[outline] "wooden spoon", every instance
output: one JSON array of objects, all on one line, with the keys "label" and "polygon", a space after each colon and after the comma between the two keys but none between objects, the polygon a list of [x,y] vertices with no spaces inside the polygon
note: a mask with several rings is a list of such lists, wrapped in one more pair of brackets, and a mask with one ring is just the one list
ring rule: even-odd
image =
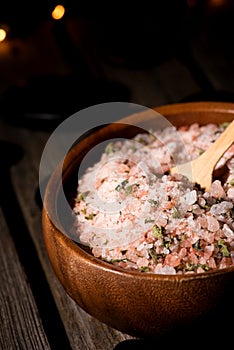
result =
[{"label": "wooden spoon", "polygon": [[227,127],[217,140],[200,156],[190,162],[185,163],[177,166],[170,169],[170,173],[173,174],[178,173],[187,176],[190,180],[199,184],[203,188],[207,191],[209,191],[212,183],[212,174],[216,164],[225,152],[231,146],[234,141],[234,119]]}]

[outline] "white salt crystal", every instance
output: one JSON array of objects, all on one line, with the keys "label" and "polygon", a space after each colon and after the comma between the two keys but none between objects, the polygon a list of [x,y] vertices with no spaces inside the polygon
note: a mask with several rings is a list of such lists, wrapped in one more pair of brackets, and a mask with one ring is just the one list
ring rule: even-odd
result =
[{"label": "white salt crystal", "polygon": [[162,274],[176,274],[176,270],[171,266],[167,265],[163,266],[160,262],[159,265],[158,263],[155,269],[155,273]]},{"label": "white salt crystal", "polygon": [[186,193],[186,203],[189,205],[191,205],[195,203],[197,199],[197,194],[196,190],[193,190]]},{"label": "white salt crystal", "polygon": [[230,188],[229,188],[227,192],[227,194],[229,198],[234,200],[234,187]]},{"label": "white salt crystal", "polygon": [[215,215],[218,215],[223,214],[227,212],[231,209],[233,208],[233,204],[232,203],[227,201],[223,201],[223,202],[216,204],[212,205],[210,209],[210,212]]},{"label": "white salt crystal", "polygon": [[231,228],[226,224],[224,224],[223,227],[223,231],[226,237],[234,239],[232,238],[234,238],[234,233],[232,229],[231,231]]}]

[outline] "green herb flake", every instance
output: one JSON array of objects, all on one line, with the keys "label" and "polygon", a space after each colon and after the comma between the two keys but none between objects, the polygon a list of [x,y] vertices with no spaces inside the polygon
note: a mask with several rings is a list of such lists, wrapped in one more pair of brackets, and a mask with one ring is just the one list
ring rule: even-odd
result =
[{"label": "green herb flake", "polygon": [[109,142],[111,143],[108,143],[105,149],[105,154],[108,155],[112,154],[116,151],[115,144],[113,142]]},{"label": "green herb flake", "polygon": [[194,271],[196,269],[196,265],[193,263],[186,263],[185,270],[188,271]]},{"label": "green herb flake", "polygon": [[154,222],[154,219],[152,219],[149,217],[147,217],[144,222],[146,225],[146,223],[150,223]]},{"label": "green herb flake", "polygon": [[206,264],[198,264],[198,267],[201,267],[203,270],[208,271],[209,270],[209,266]]},{"label": "green herb flake", "polygon": [[199,239],[192,245],[194,249],[198,251],[202,251],[203,249],[201,247],[200,243],[200,239]]},{"label": "green herb flake", "polygon": [[173,241],[173,237],[169,236],[167,237],[166,237],[163,239],[163,243],[164,247],[168,249],[172,243]]},{"label": "green herb flake", "polygon": [[158,204],[158,200],[153,199],[149,199],[148,202],[150,203],[151,207],[156,207]]},{"label": "green herb flake", "polygon": [[173,207],[172,210],[172,218],[180,218],[181,217],[179,211],[176,207]]},{"label": "green herb flake", "polygon": [[132,193],[133,189],[133,185],[130,185],[126,187],[125,190],[125,194],[128,195]]},{"label": "green herb flake", "polygon": [[150,270],[151,269],[147,266],[143,266],[138,269],[142,272],[149,272]]},{"label": "green herb flake", "polygon": [[219,251],[221,252],[223,256],[228,257],[230,256],[230,252],[228,250],[227,246],[222,239],[219,239],[218,242]]},{"label": "green herb flake", "polygon": [[155,252],[153,248],[150,248],[148,251],[149,255],[152,259],[155,264],[158,262],[158,256],[156,252]]},{"label": "green herb flake", "polygon": [[137,151],[137,147],[133,145],[134,146],[130,146],[130,149],[133,153]]},{"label": "green herb flake", "polygon": [[88,220],[93,220],[93,218],[97,215],[93,213],[88,214],[90,215],[85,216],[85,219]]},{"label": "green herb flake", "polygon": [[128,180],[126,179],[124,180],[120,183],[120,184],[115,187],[115,190],[119,192],[124,189],[125,189],[126,185],[128,184]]},{"label": "green herb flake", "polygon": [[76,201],[79,201],[77,202],[81,201],[85,201],[86,198],[90,191],[86,191],[84,192],[79,194],[77,197]]},{"label": "green herb flake", "polygon": [[230,185],[233,186],[234,186],[234,178],[232,178],[229,182]]},{"label": "green herb flake", "polygon": [[125,194],[128,195],[132,193],[134,187],[139,187],[139,184],[137,183],[133,183],[135,184],[130,185],[125,188]]},{"label": "green herb flake", "polygon": [[157,238],[162,238],[163,236],[163,227],[160,227],[155,224],[153,227],[153,235]]},{"label": "green herb flake", "polygon": [[228,128],[226,127],[231,123],[229,122],[222,122],[224,123],[220,123],[219,126],[220,128],[224,129]]},{"label": "green herb flake", "polygon": [[148,144],[146,140],[142,137],[139,137],[136,141],[144,145],[147,145]]},{"label": "green herb flake", "polygon": [[201,156],[204,152],[204,150],[200,149],[198,149],[199,156],[200,154]]},{"label": "green herb flake", "polygon": [[199,267],[206,271],[210,270],[209,269],[209,266],[206,264],[195,264],[191,262],[192,263],[186,263],[185,270],[188,271],[196,271]]}]

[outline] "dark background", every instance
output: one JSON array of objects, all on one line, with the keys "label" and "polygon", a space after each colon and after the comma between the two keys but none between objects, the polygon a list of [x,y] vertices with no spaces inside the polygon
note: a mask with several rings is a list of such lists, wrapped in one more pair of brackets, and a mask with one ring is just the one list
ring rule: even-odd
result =
[{"label": "dark background", "polygon": [[[169,103],[206,100],[234,102],[234,0],[168,0],[134,3],[115,1],[91,1],[66,0],[58,2],[45,0],[35,1],[24,0],[17,2],[10,0],[1,4],[0,19],[0,26],[7,29],[7,39],[0,43],[0,117],[21,125],[33,125],[38,128],[49,126],[53,127],[62,120],[81,109],[99,103],[115,101],[132,102],[151,107]],[[61,20],[52,20],[51,13],[57,3],[64,4],[65,14]]]},{"label": "dark background", "polygon": [[[29,332],[20,325],[28,324],[28,320],[23,320],[25,313],[17,317],[15,312],[20,304],[27,305],[24,293],[20,294],[21,300],[14,297],[19,288],[12,288],[12,277],[18,257],[26,275],[20,278],[29,285],[25,293],[31,288],[46,335],[53,348],[71,349],[63,326],[71,327],[69,340],[74,342],[78,338],[70,334],[91,326],[84,324],[77,330],[77,322],[81,320],[60,290],[55,282],[41,246],[40,229],[37,223],[38,214],[35,206],[41,210],[42,204],[37,181],[39,163],[42,149],[49,133],[25,131],[24,127],[53,130],[63,119],[80,110],[98,103],[115,101],[135,103],[150,107],[188,101],[217,101],[234,102],[234,0],[167,0],[143,1],[139,4],[119,1],[98,1],[66,0],[59,2],[65,6],[65,15],[60,21],[52,20],[51,13],[57,3],[53,0],[2,0],[0,6],[0,28],[6,28],[7,39],[0,43],[0,118],[4,119],[0,142],[1,158],[0,189],[1,209],[7,229],[2,242],[14,242],[17,251],[9,255],[9,250],[4,248],[0,257],[4,264],[0,275],[4,277],[1,285],[3,294],[2,314],[7,316],[1,327],[4,340],[7,333],[9,344],[13,344],[18,331],[20,340]],[[230,311],[222,308],[220,322],[221,332],[209,331],[216,318],[204,322],[195,337],[193,327],[187,335],[200,345],[217,345],[216,341],[224,341],[232,325],[226,329],[225,315]],[[128,340],[118,343],[115,349],[152,349],[151,345],[139,340]],[[181,338],[179,333],[169,339],[161,338],[157,340],[157,348],[176,342],[189,344],[185,332]],[[103,327],[95,323],[81,337],[97,328],[92,337]],[[64,324],[59,317],[65,317]],[[202,333],[205,337],[205,343],[201,337]],[[16,125],[13,129],[8,123]]]}]

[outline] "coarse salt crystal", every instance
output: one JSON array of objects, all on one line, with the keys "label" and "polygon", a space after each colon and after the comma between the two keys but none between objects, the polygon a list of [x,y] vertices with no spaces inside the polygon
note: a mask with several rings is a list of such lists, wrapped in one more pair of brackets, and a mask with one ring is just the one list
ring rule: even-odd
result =
[{"label": "coarse salt crystal", "polygon": [[202,228],[207,228],[207,219],[205,215],[198,217],[197,220],[198,224],[200,224]]},{"label": "coarse salt crystal", "polygon": [[179,265],[181,261],[181,258],[177,255],[179,254],[168,254],[165,259],[165,264],[171,266],[175,267]]},{"label": "coarse salt crystal", "polygon": [[206,271],[202,268],[200,267],[199,267],[197,269],[197,273],[202,273]]},{"label": "coarse salt crystal", "polygon": [[208,224],[207,226],[208,230],[212,232],[216,232],[220,227],[218,220],[215,217],[211,216],[207,216],[207,224]]},{"label": "coarse salt crystal", "polygon": [[225,192],[223,188],[220,180],[216,180],[212,183],[210,191],[210,195],[215,198],[224,198],[225,196]]},{"label": "coarse salt crystal", "polygon": [[176,270],[171,266],[166,265],[164,266],[160,263],[158,264],[157,265],[154,271],[156,272],[154,273],[161,274],[176,274]]},{"label": "coarse salt crystal", "polygon": [[202,207],[204,207],[206,204],[206,200],[204,198],[200,197],[198,200],[199,205]]},{"label": "coarse salt crystal", "polygon": [[233,200],[234,200],[234,187],[230,188],[229,188],[227,192],[228,197]]},{"label": "coarse salt crystal", "polygon": [[[223,159],[229,170],[229,174],[223,185],[218,179],[214,181],[209,192],[204,192],[196,187],[180,174],[173,176],[161,173],[172,166],[172,161],[167,149],[173,153],[178,152],[179,161],[184,162],[186,154],[178,148],[172,137],[172,132],[168,130],[163,133],[164,148],[158,138],[154,142],[148,137],[142,136],[146,143],[144,147],[136,142],[136,150],[130,149],[133,141],[119,142],[115,154],[110,156],[104,154],[101,161],[88,170],[79,183],[79,192],[90,192],[84,200],[79,200],[74,209],[77,219],[76,227],[79,240],[83,243],[92,246],[93,255],[123,268],[154,272],[159,274],[194,273],[204,272],[207,264],[210,269],[221,268],[234,264],[234,223],[231,210],[234,206],[234,187],[232,183],[234,176],[234,145],[229,156]],[[220,127],[211,125],[201,127],[197,124],[183,127],[183,132],[191,153],[191,157],[198,155],[198,149],[206,150],[217,135],[213,133]],[[231,255],[222,258],[221,263],[217,241],[223,238]],[[193,271],[187,271],[187,264],[191,264],[196,266]],[[154,253],[160,256],[160,263],[155,262]],[[136,241],[135,232],[139,232],[143,235]],[[115,246],[112,250],[110,244],[114,238]],[[121,210],[115,208],[114,203],[121,205]],[[195,244],[200,240],[201,250]],[[181,269],[176,270],[176,266],[181,265]],[[134,241],[132,241],[132,232],[134,232]],[[89,191],[91,186],[96,191]],[[117,233],[113,235],[112,227]],[[152,229],[155,224],[156,230]]]},{"label": "coarse salt crystal", "polygon": [[217,267],[215,260],[213,257],[210,257],[208,261],[208,264],[209,268],[214,269]]},{"label": "coarse salt crystal", "polygon": [[234,239],[234,233],[232,229],[225,223],[223,226],[223,233],[224,233],[226,237]]},{"label": "coarse salt crystal", "polygon": [[137,263],[137,266],[140,267],[147,266],[149,261],[148,260],[147,258],[139,258],[136,263]]},{"label": "coarse salt crystal", "polygon": [[189,205],[191,205],[195,203],[197,199],[197,194],[196,190],[191,190],[193,191],[188,191],[190,192],[186,193],[186,203]]},{"label": "coarse salt crystal", "polygon": [[226,213],[228,211],[233,208],[233,204],[232,203],[227,201],[223,201],[223,202],[216,204],[212,205],[212,207],[210,209],[211,214],[216,215],[218,215]]}]

